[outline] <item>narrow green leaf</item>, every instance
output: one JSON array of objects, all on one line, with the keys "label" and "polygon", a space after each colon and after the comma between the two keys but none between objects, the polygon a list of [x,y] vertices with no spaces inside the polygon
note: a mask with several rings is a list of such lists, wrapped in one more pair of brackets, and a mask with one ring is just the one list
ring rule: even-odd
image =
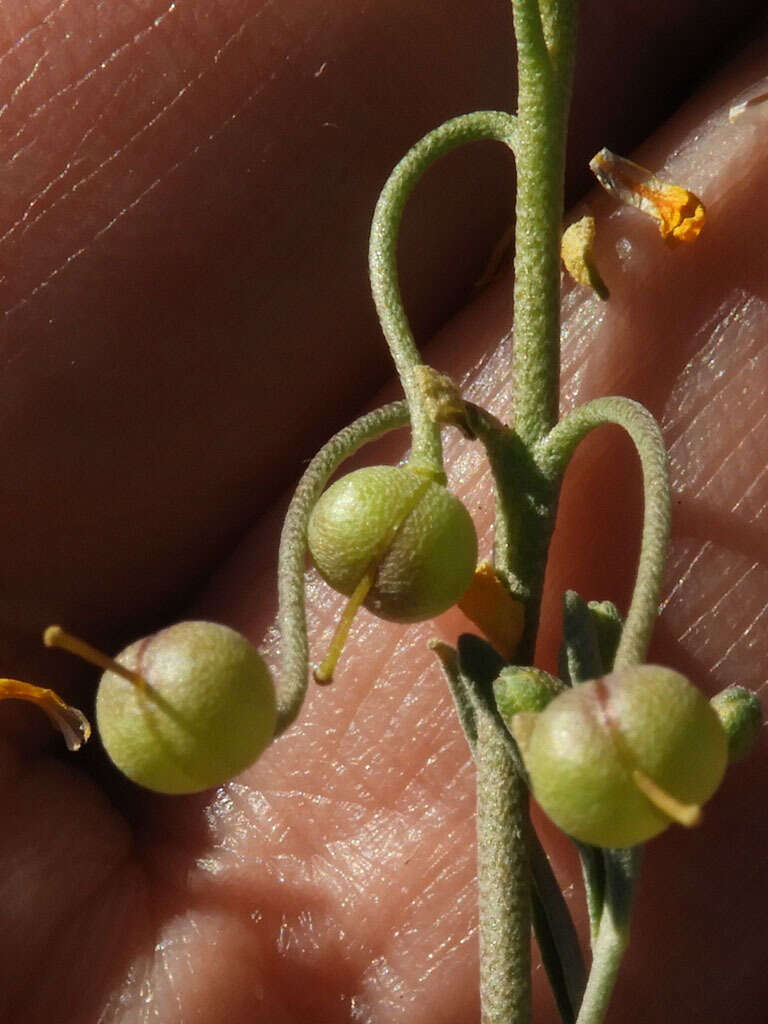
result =
[{"label": "narrow green leaf", "polygon": [[566,1024],[572,1024],[576,1018],[586,983],[586,971],[573,921],[548,859],[532,827],[527,838],[532,879],[532,907],[535,932],[541,956],[562,1021]]},{"label": "narrow green leaf", "polygon": [[616,655],[620,641],[624,623],[621,615],[615,605],[609,601],[589,601],[588,607],[597,641],[602,667],[603,675],[612,672]]},{"label": "narrow green leaf", "polygon": [[575,591],[570,590],[565,593],[563,600],[563,647],[561,657],[567,667],[568,675],[573,685],[591,679],[600,677],[603,673],[598,640],[591,614],[586,603]]},{"label": "narrow green leaf", "polygon": [[[531,889],[533,925],[544,965],[564,1024],[574,1022],[585,984],[586,974],[573,922],[548,860],[532,827],[528,822],[527,843],[532,884]],[[485,640],[470,634],[463,634],[458,640],[458,667],[471,700],[475,702],[480,713],[491,714],[514,754],[523,778],[527,778],[514,740],[508,731],[496,706],[493,685],[507,664]]]},{"label": "narrow green leaf", "polygon": [[453,698],[459,720],[471,751],[474,758],[477,741],[477,725],[476,716],[470,689],[459,668],[458,655],[455,649],[448,644],[437,639],[428,641],[429,648],[434,652],[441,664]]}]

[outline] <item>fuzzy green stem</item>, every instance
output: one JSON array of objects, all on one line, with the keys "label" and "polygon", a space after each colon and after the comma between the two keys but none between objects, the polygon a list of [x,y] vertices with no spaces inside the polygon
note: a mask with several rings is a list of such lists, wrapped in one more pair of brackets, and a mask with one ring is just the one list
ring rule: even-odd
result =
[{"label": "fuzzy green stem", "polygon": [[483,443],[493,477],[496,503],[496,518],[494,538],[494,567],[512,594],[525,605],[524,633],[516,655],[517,662],[523,664],[532,659],[537,631],[540,599],[546,563],[547,548],[554,523],[558,481],[545,475],[537,464],[530,449],[524,445],[517,433],[477,406],[466,402],[466,422],[474,436]]},{"label": "fuzzy green stem", "polygon": [[533,658],[548,545],[553,525],[558,489],[542,475],[533,457],[533,446],[551,430],[557,420],[559,397],[559,312],[560,250],[567,118],[570,100],[575,44],[576,0],[517,0],[512,4],[518,51],[517,191],[515,243],[514,338],[512,358],[512,428],[487,445],[497,490],[494,566],[513,594],[525,604],[525,628],[517,657],[522,663]]},{"label": "fuzzy green stem", "polygon": [[[563,1020],[573,1022],[585,986],[585,973],[577,936],[567,907],[548,860],[527,817],[525,772],[516,747],[500,716],[493,691],[504,661],[486,642],[471,634],[459,638],[459,652],[440,640],[432,640],[429,645],[439,659],[450,687],[472,756],[477,762],[479,737],[478,722],[485,721],[488,727],[483,733],[484,755],[488,763],[491,749],[487,741],[493,727],[507,751],[506,765],[511,763],[521,785],[501,788],[503,777],[495,777],[493,788],[484,790],[485,810],[492,802],[496,807],[495,814],[486,813],[484,819],[489,842],[496,845],[506,877],[494,887],[493,873],[481,868],[479,873],[490,895],[488,906],[490,921],[481,916],[481,935],[491,932],[486,944],[502,943],[496,954],[495,970],[484,986],[484,1011],[490,1015],[498,997],[504,999],[499,1005],[499,1014],[512,1002],[524,1013],[526,1002],[522,977],[506,975],[510,965],[519,961],[502,948],[506,942],[526,939],[521,926],[513,930],[511,923],[530,913],[544,964]],[[498,840],[508,841],[510,830],[505,831],[505,820],[515,836],[520,822],[524,826],[526,857],[515,851],[515,859],[508,858]],[[491,857],[491,849],[479,833],[478,854],[481,865]],[[491,926],[494,913],[506,923],[502,928]]]},{"label": "fuzzy green stem", "polygon": [[575,43],[575,0],[555,0],[542,4],[543,23],[535,0],[520,0],[513,4],[515,29],[518,42],[518,98],[517,203],[516,209],[513,374],[513,421],[516,432],[526,447],[538,441],[556,424],[559,398],[559,314],[560,242],[562,218],[566,127],[570,99]]},{"label": "fuzzy green stem", "polygon": [[617,927],[609,908],[604,908],[593,948],[593,961],[584,995],[577,1020],[577,1024],[601,1024],[607,1009],[627,943],[627,929]]},{"label": "fuzzy green stem", "polygon": [[466,143],[483,139],[500,141],[514,150],[517,122],[511,114],[494,111],[479,111],[452,119],[435,129],[415,144],[393,170],[379,197],[374,214],[370,236],[369,265],[372,293],[384,334],[401,380],[410,411],[412,427],[412,447],[411,464],[444,481],[439,427],[430,417],[413,371],[421,362],[404,309],[397,275],[397,249],[401,218],[406,202],[422,174],[441,156]]},{"label": "fuzzy green stem", "polygon": [[497,719],[485,710],[477,715],[477,740],[475,752],[477,773],[478,893],[479,907],[480,983],[483,1024],[522,1024],[530,1019],[530,938],[531,920],[528,866],[524,839],[527,817],[527,793]]},{"label": "fuzzy green stem", "polygon": [[638,403],[626,398],[608,397],[595,400],[573,411],[556,426],[537,448],[536,459],[543,472],[553,479],[560,480],[577,445],[595,427],[606,424],[619,425],[627,431],[637,450],[642,468],[645,506],[639,562],[634,590],[614,662],[615,670],[644,662],[657,614],[668,543],[670,519],[670,501],[667,455],[658,425],[648,411]]},{"label": "fuzzy green stem", "polygon": [[593,961],[576,1024],[602,1024],[607,1010],[623,956],[628,942],[632,903],[640,866],[641,847],[604,851],[606,874],[605,900],[595,941],[593,945]]},{"label": "fuzzy green stem", "polygon": [[378,409],[360,418],[334,435],[314,457],[300,480],[289,506],[281,533],[278,569],[279,620],[283,652],[278,704],[276,735],[282,733],[297,717],[307,689],[309,663],[304,590],[304,575],[307,556],[307,532],[310,515],[328,480],[338,466],[362,446],[390,431],[407,425],[409,421],[408,408],[404,402],[396,402]]}]

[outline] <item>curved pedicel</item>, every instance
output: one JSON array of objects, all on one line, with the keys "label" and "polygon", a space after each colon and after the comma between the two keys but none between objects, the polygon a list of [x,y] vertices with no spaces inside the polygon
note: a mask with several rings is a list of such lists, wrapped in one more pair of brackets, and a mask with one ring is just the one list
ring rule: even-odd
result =
[{"label": "curved pedicel", "polygon": [[667,455],[658,425],[650,413],[639,403],[623,397],[606,397],[597,399],[576,409],[558,423],[536,448],[536,461],[545,474],[557,480],[561,478],[576,447],[592,429],[605,424],[615,424],[625,429],[634,443],[641,462],[645,504],[640,554],[634,590],[614,662],[614,670],[643,662],[657,614],[668,543],[670,522],[670,499]]},{"label": "curved pedicel", "polygon": [[371,227],[369,254],[369,269],[372,292],[379,319],[411,411],[413,437],[411,463],[431,472],[437,481],[444,483],[439,427],[429,416],[413,371],[421,362],[402,302],[397,273],[397,248],[401,218],[406,202],[422,174],[440,157],[463,144],[480,140],[494,140],[504,143],[514,152],[517,119],[511,114],[495,111],[478,111],[451,119],[430,132],[414,145],[392,171],[378,199]]},{"label": "curved pedicel", "polygon": [[281,533],[278,567],[279,622],[283,650],[282,667],[278,688],[276,736],[281,734],[297,716],[307,689],[309,664],[304,591],[304,576],[307,553],[307,531],[310,514],[329,478],[341,464],[361,447],[392,430],[407,426],[410,421],[406,402],[397,402],[382,407],[361,417],[332,437],[314,457],[301,478],[289,506]]}]

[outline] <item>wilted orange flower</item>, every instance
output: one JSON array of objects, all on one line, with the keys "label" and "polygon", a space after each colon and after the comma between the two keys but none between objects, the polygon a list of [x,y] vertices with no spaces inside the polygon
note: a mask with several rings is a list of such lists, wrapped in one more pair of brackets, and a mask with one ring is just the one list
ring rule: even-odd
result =
[{"label": "wilted orange flower", "polygon": [[524,622],[524,608],[522,603],[514,598],[496,574],[491,563],[483,562],[477,568],[472,583],[458,605],[467,617],[478,626],[489,641],[505,659],[512,660],[522,637]]},{"label": "wilted orange flower", "polygon": [[706,219],[704,206],[697,196],[689,190],[678,185],[663,183],[648,170],[603,148],[592,159],[589,166],[602,186],[612,195],[624,203],[633,206],[656,219],[663,237],[670,244],[693,241],[700,234]]}]

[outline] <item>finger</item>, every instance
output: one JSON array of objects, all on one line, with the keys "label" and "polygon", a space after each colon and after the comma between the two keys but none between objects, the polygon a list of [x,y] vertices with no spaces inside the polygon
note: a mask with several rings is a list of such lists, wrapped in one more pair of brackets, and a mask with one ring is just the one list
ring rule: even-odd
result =
[{"label": "finger", "polygon": [[[376,192],[407,145],[448,115],[480,106],[512,105],[509,11],[502,5],[416,4],[396,13],[377,5],[325,5],[321,20],[307,4],[140,4],[124,10],[81,0],[47,9],[7,4],[2,28],[3,154],[0,261],[5,316],[1,476],[6,483],[0,512],[5,670],[21,674],[34,665],[38,632],[65,611],[96,640],[141,628],[144,619],[177,603],[286,480],[290,466],[362,400],[386,366],[365,283],[366,234]],[[585,146],[597,125],[602,138],[661,115],[701,56],[741,24],[755,3],[712,1],[707,18],[691,17],[698,4],[654,4],[628,33],[604,5],[595,5],[585,24],[586,73],[577,85],[577,122]],[[512,197],[506,160],[492,151],[466,191],[467,166],[462,156],[441,171],[439,188],[415,197],[404,239],[408,303],[418,329],[434,326],[467,291],[507,219]],[[674,62],[655,47],[660,27],[674,44]],[[285,368],[301,365],[312,370],[289,377]]]},{"label": "finger", "polygon": [[[761,123],[731,123],[727,113],[736,96],[768,73],[768,48],[764,43],[677,117],[638,157],[665,179],[682,181],[699,193],[710,211],[707,230],[691,249],[666,249],[653,222],[592,195],[588,204],[598,218],[598,255],[613,296],[607,307],[568,284],[564,298],[566,345],[562,386],[567,406],[603,393],[623,393],[646,402],[658,416],[670,444],[676,509],[670,570],[654,658],[683,668],[709,693],[734,681],[760,688],[766,632],[760,630],[766,572],[764,539],[754,524],[767,499],[761,405],[767,379],[762,241],[768,222]],[[330,999],[359,999],[373,1017],[466,1020],[476,1015],[473,891],[472,770],[441,679],[424,645],[431,634],[451,638],[461,626],[454,612],[437,622],[405,630],[362,617],[333,691],[312,694],[298,726],[279,742],[246,779],[265,794],[254,811],[245,811],[249,790],[241,790],[217,819],[217,842],[221,845],[244,813],[254,828],[240,839],[222,869],[247,887],[272,866],[301,898],[262,922],[262,949],[275,949],[279,927],[292,936],[291,953],[271,957],[267,966],[297,1020],[307,1011],[303,993],[288,988],[307,962],[301,907],[311,906],[313,935],[330,944],[327,1014],[334,1020]],[[696,832],[675,831],[650,845],[632,945],[614,1011],[622,1021],[665,1021],[671,1000],[690,1016],[725,1020],[734,1004],[746,1021],[760,1021],[762,922],[759,839],[764,829],[764,749],[731,775]],[[627,600],[641,510],[637,468],[629,449],[609,431],[589,442],[568,475],[550,567],[541,663],[554,667],[559,595],[574,585],[588,598]],[[500,284],[444,331],[430,354],[442,368],[468,380],[469,396],[500,412],[508,352],[496,348],[509,316],[506,286]],[[271,525],[254,535],[210,593],[206,609],[262,636],[274,608],[253,582],[271,578],[275,539]],[[481,454],[452,439],[448,450],[454,480],[489,545],[490,496]],[[565,887],[576,880],[574,860],[545,823],[541,824]],[[319,594],[309,621],[313,638],[330,629],[339,603]],[[695,948],[719,968],[703,978]],[[543,990],[537,989],[541,1019],[552,1019]],[[659,978],[658,948],[670,966]]]},{"label": "finger", "polygon": [[[209,800],[147,800],[136,817],[143,878],[120,872],[85,905],[73,931],[57,925],[44,941],[52,966],[34,1010],[42,1020],[61,1008],[63,977],[74,1018],[90,1019],[95,998],[115,1020],[142,1013],[149,993],[157,1014],[214,1021],[262,1016],[271,1021],[377,1019],[462,1022],[477,1017],[474,930],[473,773],[440,679],[422,644],[434,629],[451,638],[461,624],[450,616],[434,626],[405,630],[362,619],[335,689],[311,696],[300,722],[246,776]],[[700,471],[715,481],[718,507],[739,509],[748,526],[761,493],[753,488],[755,452],[750,421],[734,417],[732,401],[717,421],[728,426],[710,463],[710,420],[748,360],[747,390],[759,385],[764,350],[749,347],[764,334],[760,295],[760,264],[743,254],[745,224],[759,236],[767,215],[760,193],[764,172],[760,132],[731,134],[724,112],[733,94],[768,71],[764,54],[706,95],[644,158],[663,171],[667,152],[687,152],[701,181],[689,179],[710,206],[714,249],[696,248],[671,262],[656,233],[631,212],[613,212],[595,199],[606,256],[629,251],[630,269],[616,259],[605,262],[617,304],[603,308],[568,287],[564,389],[570,403],[606,388],[645,398],[663,419],[672,444],[677,494],[700,487]],[[733,775],[724,798],[713,804],[703,830],[690,837],[669,835],[651,846],[623,999],[614,1008],[622,1020],[665,1021],[670,1001],[696,1018],[727,1019],[733,1005],[747,1024],[759,1024],[762,939],[760,842],[764,776],[757,758]],[[551,588],[576,583],[587,596],[605,597],[621,591],[633,557],[620,543],[604,568],[593,554],[611,531],[632,527],[630,453],[610,447],[606,457],[620,501],[593,504],[590,516],[578,515],[585,493],[606,498],[611,490],[592,468],[607,445],[597,439],[570,475],[556,543],[573,542],[555,552]],[[433,358],[458,376],[467,373],[473,398],[500,409],[507,354],[494,351],[509,319],[506,285],[499,284],[440,337]],[[258,641],[271,619],[270,583],[279,515],[266,521],[216,584],[202,610],[242,626]],[[669,632],[675,657],[694,651],[707,686],[719,686],[727,673],[717,658],[747,630],[748,621],[724,616],[706,573],[686,599],[704,601],[705,639],[679,617]],[[491,520],[487,478],[477,453],[453,442],[450,448],[452,474],[483,531]],[[721,549],[721,566],[753,555],[754,530],[714,531],[701,516],[686,527]],[[49,905],[47,885],[61,893],[61,876],[52,870],[29,871],[36,901],[24,900],[7,940],[21,974],[14,934]],[[104,970],[95,989],[71,964],[72,934],[89,935],[94,954],[80,965],[92,980],[97,965]],[[314,638],[331,627],[335,606],[323,596],[311,615]],[[715,938],[707,953],[719,967],[708,977],[691,951],[705,932]],[[104,809],[90,804],[77,836],[102,834]],[[550,845],[565,886],[574,880],[574,866],[560,845]],[[678,287],[693,278],[692,258],[707,273],[705,290]],[[537,1021],[553,1019],[551,1005],[538,987]],[[720,292],[721,321],[711,321],[709,288]],[[27,834],[16,809],[7,841]],[[659,922],[659,906],[676,910],[680,925]],[[664,305],[686,328],[669,333]],[[28,849],[40,855],[51,847],[44,833]],[[684,526],[676,533],[677,557],[686,557]],[[671,580],[662,628],[677,601]],[[659,980],[658,953],[662,934],[667,971]],[[738,267],[738,292],[721,270]],[[736,610],[752,601],[748,577]],[[719,569],[714,584],[723,596],[729,582]],[[154,894],[154,915],[146,915],[147,882]],[[702,399],[697,417],[681,400]],[[733,163],[747,171],[733,189]],[[114,944],[117,925],[127,944]],[[393,447],[378,458],[397,458]],[[552,639],[541,657],[552,658]]]}]

